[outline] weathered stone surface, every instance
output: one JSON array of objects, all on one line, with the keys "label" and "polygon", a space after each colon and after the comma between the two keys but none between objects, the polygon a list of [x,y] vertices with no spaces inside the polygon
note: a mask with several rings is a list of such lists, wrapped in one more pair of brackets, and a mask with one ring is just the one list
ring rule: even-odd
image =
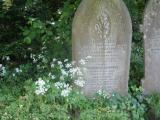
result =
[{"label": "weathered stone surface", "polygon": [[73,23],[72,46],[73,60],[78,61],[88,56],[93,56],[89,63],[86,64],[87,71],[84,76],[86,83],[83,89],[86,95],[91,96],[99,90],[104,90],[109,93],[118,92],[124,94],[128,93],[128,85],[130,57],[131,47],[132,29],[131,20],[127,9],[125,5],[122,0],[83,0],[78,9],[75,16]]},{"label": "weathered stone surface", "polygon": [[154,92],[160,92],[160,0],[151,0],[148,4],[148,5],[145,12],[144,21],[143,32],[144,30],[144,35],[145,53],[145,78],[142,84],[142,85],[144,89],[144,93],[146,94],[150,94]]}]

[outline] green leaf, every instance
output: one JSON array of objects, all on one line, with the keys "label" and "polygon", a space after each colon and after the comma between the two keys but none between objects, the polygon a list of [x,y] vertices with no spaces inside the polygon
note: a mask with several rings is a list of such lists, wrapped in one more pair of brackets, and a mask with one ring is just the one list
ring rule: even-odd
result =
[{"label": "green leaf", "polygon": [[31,44],[32,42],[32,41],[30,37],[26,37],[24,40],[24,43],[27,44]]}]

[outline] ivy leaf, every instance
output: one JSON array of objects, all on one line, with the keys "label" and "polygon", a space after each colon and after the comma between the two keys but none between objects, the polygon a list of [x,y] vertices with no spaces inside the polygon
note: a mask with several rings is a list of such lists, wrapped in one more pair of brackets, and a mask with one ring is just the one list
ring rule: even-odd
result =
[{"label": "ivy leaf", "polygon": [[27,44],[31,44],[32,42],[32,41],[30,37],[26,37],[24,40],[24,43]]}]

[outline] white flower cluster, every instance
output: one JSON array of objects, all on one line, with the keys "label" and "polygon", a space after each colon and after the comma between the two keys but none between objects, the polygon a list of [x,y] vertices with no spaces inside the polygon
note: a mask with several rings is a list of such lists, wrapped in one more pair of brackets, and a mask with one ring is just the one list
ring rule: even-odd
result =
[{"label": "white flower cluster", "polygon": [[57,12],[60,16],[62,13],[62,12],[59,8]]},{"label": "white flower cluster", "polygon": [[92,58],[91,56],[87,56],[85,59],[81,59],[79,62],[79,63],[81,66],[82,67],[77,67],[70,69],[70,71],[73,77],[76,78],[74,82],[75,85],[79,87],[83,87],[85,85],[84,74],[86,71],[87,70],[84,66],[88,61],[88,60]]},{"label": "white flower cluster", "polygon": [[69,72],[72,78],[74,78],[76,76],[82,76],[83,74],[82,69],[79,67],[74,67],[70,69]]},{"label": "white flower cluster", "polygon": [[41,54],[37,55],[33,54],[30,54],[30,57],[33,61],[33,63],[36,63],[40,60],[42,60],[43,63],[47,63],[48,61],[43,54],[43,49],[45,49],[45,47],[43,47],[41,53]]},{"label": "white flower cluster", "polygon": [[[59,79],[60,81],[64,81],[66,77],[69,78],[73,79],[74,80],[74,84],[79,87],[83,87],[85,83],[84,78],[84,73],[86,72],[86,68],[83,66],[89,61],[87,60],[91,59],[91,56],[87,56],[85,59],[81,59],[77,64],[79,64],[82,66],[78,67],[77,68],[76,63],[77,62],[73,61],[70,63],[69,64],[68,59],[66,59],[63,61],[58,61],[58,60],[54,58],[50,64],[51,68],[54,68],[58,66],[60,68],[61,74],[59,77]],[[57,88],[62,90],[61,95],[64,96],[68,96],[71,90],[71,87],[63,82],[57,82],[56,84],[55,82],[55,85]],[[55,79],[56,76],[51,74],[50,72],[49,77],[50,77],[54,79]]]},{"label": "white flower cluster", "polygon": [[18,73],[22,72],[22,70],[18,68],[15,68],[16,73]]},{"label": "white flower cluster", "polygon": [[41,78],[39,78],[38,81],[35,82],[36,88],[35,94],[36,93],[38,95],[43,95],[47,92],[50,87],[51,86],[47,85],[47,83]]},{"label": "white flower cluster", "polygon": [[57,62],[57,63],[60,67],[61,69],[63,66],[62,62],[57,60],[57,59],[54,58],[50,64],[52,69],[53,68],[55,67],[55,62]]},{"label": "white flower cluster", "polygon": [[48,75],[50,78],[54,80],[56,77],[56,76],[51,73],[48,74]]},{"label": "white flower cluster", "polygon": [[81,65],[85,65],[86,63],[87,62],[83,59],[82,58],[79,62]]},{"label": "white flower cluster", "polygon": [[2,60],[10,61],[10,57],[8,56],[4,56],[3,55]]},{"label": "white flower cluster", "polygon": [[83,87],[85,85],[85,81],[80,77],[80,78],[74,81],[74,84],[80,87]]},{"label": "white flower cluster", "polygon": [[0,65],[0,76],[4,76],[6,73],[6,69],[1,63]]},{"label": "white flower cluster", "polygon": [[15,72],[11,75],[14,77],[16,76],[16,74],[22,73],[22,69],[18,68],[15,68]]},{"label": "white flower cluster", "polygon": [[58,61],[58,60],[54,58],[50,64],[51,68],[54,68],[58,66],[60,68],[61,74],[60,78],[58,79],[62,80],[66,79],[64,78],[70,76],[70,75],[68,68],[69,70],[72,66],[73,65],[69,63],[65,63],[68,62],[68,59],[65,59],[64,62],[60,61]]},{"label": "white flower cluster", "polygon": [[66,68],[71,68],[72,66],[72,64],[68,63],[66,64]]},{"label": "white flower cluster", "polygon": [[69,96],[70,92],[71,94],[72,88],[69,86],[70,85],[63,82],[56,82],[55,85],[56,88],[60,90],[61,90],[61,95],[62,97],[66,97]]},{"label": "white flower cluster", "polygon": [[111,96],[112,95],[108,94],[102,90],[100,90],[96,93],[99,95],[105,98],[109,99]]},{"label": "white flower cluster", "polygon": [[89,60],[90,59],[93,57],[89,56],[88,56],[84,59],[82,59],[78,62],[82,65],[85,65]]},{"label": "white flower cluster", "polygon": [[31,54],[30,57],[33,61],[33,63],[35,63],[39,60],[36,59],[36,55],[35,54]]}]

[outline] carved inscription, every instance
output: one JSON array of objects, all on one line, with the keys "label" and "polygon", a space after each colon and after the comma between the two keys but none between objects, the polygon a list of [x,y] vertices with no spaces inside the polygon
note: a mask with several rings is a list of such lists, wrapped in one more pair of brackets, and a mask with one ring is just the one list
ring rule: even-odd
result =
[{"label": "carved inscription", "polygon": [[88,56],[93,56],[85,66],[87,70],[84,75],[85,81],[85,85],[83,89],[84,93],[89,96],[93,95],[100,90],[103,90],[108,93],[118,92],[124,94],[128,93],[128,87],[129,67],[131,47],[131,41],[132,33],[131,20],[128,11],[122,0],[94,0],[96,1],[90,0],[83,0],[78,10],[74,19],[73,26],[73,59],[77,61],[84,58]]},{"label": "carved inscription", "polygon": [[150,42],[151,46],[151,51],[153,52],[157,52],[155,51],[160,52],[160,29],[158,30],[156,30],[154,31],[152,36],[151,37],[151,42],[150,40],[151,44]]},{"label": "carved inscription", "polygon": [[[115,90],[115,89],[119,89],[117,88],[117,84],[119,84],[119,79],[121,75],[121,72],[123,72],[125,68],[123,67],[124,65],[125,64],[121,62],[121,59],[124,58],[126,53],[125,52],[124,48],[128,47],[126,46],[121,46],[117,47],[115,43],[108,44],[107,40],[106,42],[104,42],[96,45],[98,49],[94,48],[90,53],[92,57],[92,60],[87,65],[87,69],[89,70],[88,75],[88,79],[92,80],[91,81],[87,81],[87,85],[90,86],[97,86],[98,83],[99,89],[108,90],[107,92],[111,92]],[[92,87],[88,87],[91,91],[91,89],[93,90],[96,88]],[[101,51],[103,52],[98,52]],[[120,56],[121,54],[121,58]]]},{"label": "carved inscription", "polygon": [[159,75],[160,67],[160,11],[160,1],[158,0],[150,0],[147,7],[145,12],[144,25],[144,34],[145,52],[145,78],[142,85],[144,90],[144,94],[151,94],[157,92],[159,93],[160,89],[160,73]]}]

